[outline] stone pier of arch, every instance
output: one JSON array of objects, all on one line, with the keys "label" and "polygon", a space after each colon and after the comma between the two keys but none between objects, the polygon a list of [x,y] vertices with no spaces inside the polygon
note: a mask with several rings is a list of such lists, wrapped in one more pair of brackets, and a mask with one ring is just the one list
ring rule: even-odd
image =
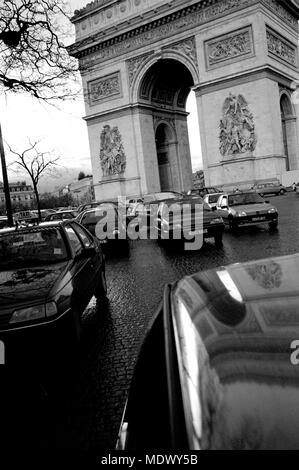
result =
[{"label": "stone pier of arch", "polygon": [[187,126],[186,100],[190,92],[194,92],[196,97],[206,185],[225,186],[250,186],[256,181],[280,177],[287,172],[299,170],[299,111],[295,91],[298,84],[298,34],[299,0],[293,0],[171,0],[167,3],[163,0],[97,0],[76,12],[72,20],[76,28],[76,41],[70,48],[70,53],[79,59],[83,85],[96,199],[107,199],[121,195],[139,195],[161,190],[188,191],[192,186],[192,169]]}]

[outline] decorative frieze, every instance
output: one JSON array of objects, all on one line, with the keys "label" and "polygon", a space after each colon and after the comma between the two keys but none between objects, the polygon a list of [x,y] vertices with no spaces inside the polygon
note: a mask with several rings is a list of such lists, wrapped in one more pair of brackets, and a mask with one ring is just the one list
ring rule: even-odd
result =
[{"label": "decorative frieze", "polygon": [[269,55],[273,55],[281,60],[282,60],[292,66],[297,67],[297,47],[286,39],[280,35],[269,28],[267,28],[267,43],[268,51]]},{"label": "decorative frieze", "polygon": [[248,104],[244,97],[240,95],[237,96],[231,93],[230,93],[223,106],[223,116],[220,122],[220,152],[223,157],[246,153],[254,151],[257,143],[257,138],[255,132],[255,128],[253,116],[249,109]]},{"label": "decorative frieze", "polygon": [[[130,51],[180,33],[209,22],[243,8],[249,7],[258,2],[257,0],[219,0],[208,7],[205,2],[198,3],[173,14],[166,15],[163,19],[156,20],[136,27],[129,34],[125,33],[114,37],[107,41],[103,41],[103,31],[97,34],[91,34],[84,39],[69,47],[70,53],[81,59],[81,65],[86,66],[91,66],[93,62],[102,62]],[[296,17],[276,0],[258,0],[271,10],[287,24],[298,32],[298,25]]]},{"label": "decorative frieze", "polygon": [[205,49],[206,61],[208,68],[220,65],[224,62],[228,61],[231,62],[235,60],[239,60],[242,58],[247,58],[254,55],[252,27],[247,27],[218,37],[205,42]]},{"label": "decorative frieze", "polygon": [[88,93],[89,101],[90,105],[94,105],[103,100],[121,96],[121,89],[120,72],[115,72],[117,73],[110,74],[92,81],[88,82]]},{"label": "decorative frieze", "polygon": [[[221,17],[236,10],[247,7],[252,5],[252,0],[219,0],[218,2],[210,6],[203,8],[201,3],[196,5],[192,8],[182,10],[174,15],[169,15],[160,20],[147,24],[136,29],[131,33],[129,38],[126,34],[110,39],[109,43],[103,42],[92,48],[93,55],[97,58],[97,62],[101,62],[143,46],[179,33]],[[70,52],[74,53],[73,49],[76,49],[96,40],[96,37],[91,37],[84,40],[70,48]],[[82,58],[82,64],[88,67],[88,59],[85,51],[74,55]]]},{"label": "decorative frieze", "polygon": [[279,4],[277,0],[262,0],[262,4],[263,3],[269,8],[286,23],[297,31],[298,31],[298,21],[296,17],[290,12],[280,3]]},{"label": "decorative frieze", "polygon": [[117,126],[112,127],[112,129],[110,125],[104,125],[100,137],[100,159],[102,171],[104,177],[108,176],[117,175],[124,173],[126,166],[126,157],[122,141],[122,137]]}]

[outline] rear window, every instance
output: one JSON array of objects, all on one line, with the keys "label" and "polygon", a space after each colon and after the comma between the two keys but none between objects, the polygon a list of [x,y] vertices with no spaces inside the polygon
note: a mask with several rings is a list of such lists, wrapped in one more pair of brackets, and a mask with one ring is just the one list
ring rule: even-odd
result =
[{"label": "rear window", "polygon": [[0,271],[8,269],[20,268],[38,265],[56,263],[67,259],[67,250],[59,228],[40,228],[29,231],[18,231],[6,233],[0,235]]}]

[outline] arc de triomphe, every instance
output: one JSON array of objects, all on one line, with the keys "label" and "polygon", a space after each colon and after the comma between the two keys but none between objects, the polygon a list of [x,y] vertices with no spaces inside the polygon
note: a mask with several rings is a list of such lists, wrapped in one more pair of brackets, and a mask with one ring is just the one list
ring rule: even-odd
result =
[{"label": "arc de triomphe", "polygon": [[276,177],[290,170],[299,170],[298,123],[298,107],[292,98],[298,76],[298,34],[299,0],[97,0],[75,13],[72,20],[76,28],[76,42],[69,49],[79,59],[84,90],[96,199],[106,199],[122,195],[135,195],[164,190],[189,190],[192,186],[191,162],[187,127],[186,100],[191,88],[196,94],[206,184],[214,185],[252,183],[260,179]]}]

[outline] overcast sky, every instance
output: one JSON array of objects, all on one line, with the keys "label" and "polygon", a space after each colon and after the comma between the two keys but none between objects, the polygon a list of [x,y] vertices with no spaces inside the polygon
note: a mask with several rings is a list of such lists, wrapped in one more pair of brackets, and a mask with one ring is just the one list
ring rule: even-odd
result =
[{"label": "overcast sky", "polygon": [[[18,94],[8,94],[0,97],[0,118],[4,140],[8,142],[13,149],[20,151],[28,147],[28,137],[31,141],[42,140],[40,147],[46,151],[52,150],[61,157],[59,170],[65,182],[68,178],[74,179],[80,170],[91,172],[91,165],[88,138],[86,123],[82,118],[85,114],[83,97],[74,102],[66,102],[58,103],[59,109],[33,99],[31,97]],[[201,168],[201,155],[195,95],[191,92],[188,100],[187,109],[190,113],[188,121],[192,161],[194,169]],[[60,184],[59,180],[52,181],[45,177],[41,184],[41,189],[48,190],[52,186]],[[88,0],[70,0],[72,11],[87,4]],[[17,175],[9,171],[10,180],[20,179],[22,175]],[[11,160],[7,153],[7,161]]]}]

